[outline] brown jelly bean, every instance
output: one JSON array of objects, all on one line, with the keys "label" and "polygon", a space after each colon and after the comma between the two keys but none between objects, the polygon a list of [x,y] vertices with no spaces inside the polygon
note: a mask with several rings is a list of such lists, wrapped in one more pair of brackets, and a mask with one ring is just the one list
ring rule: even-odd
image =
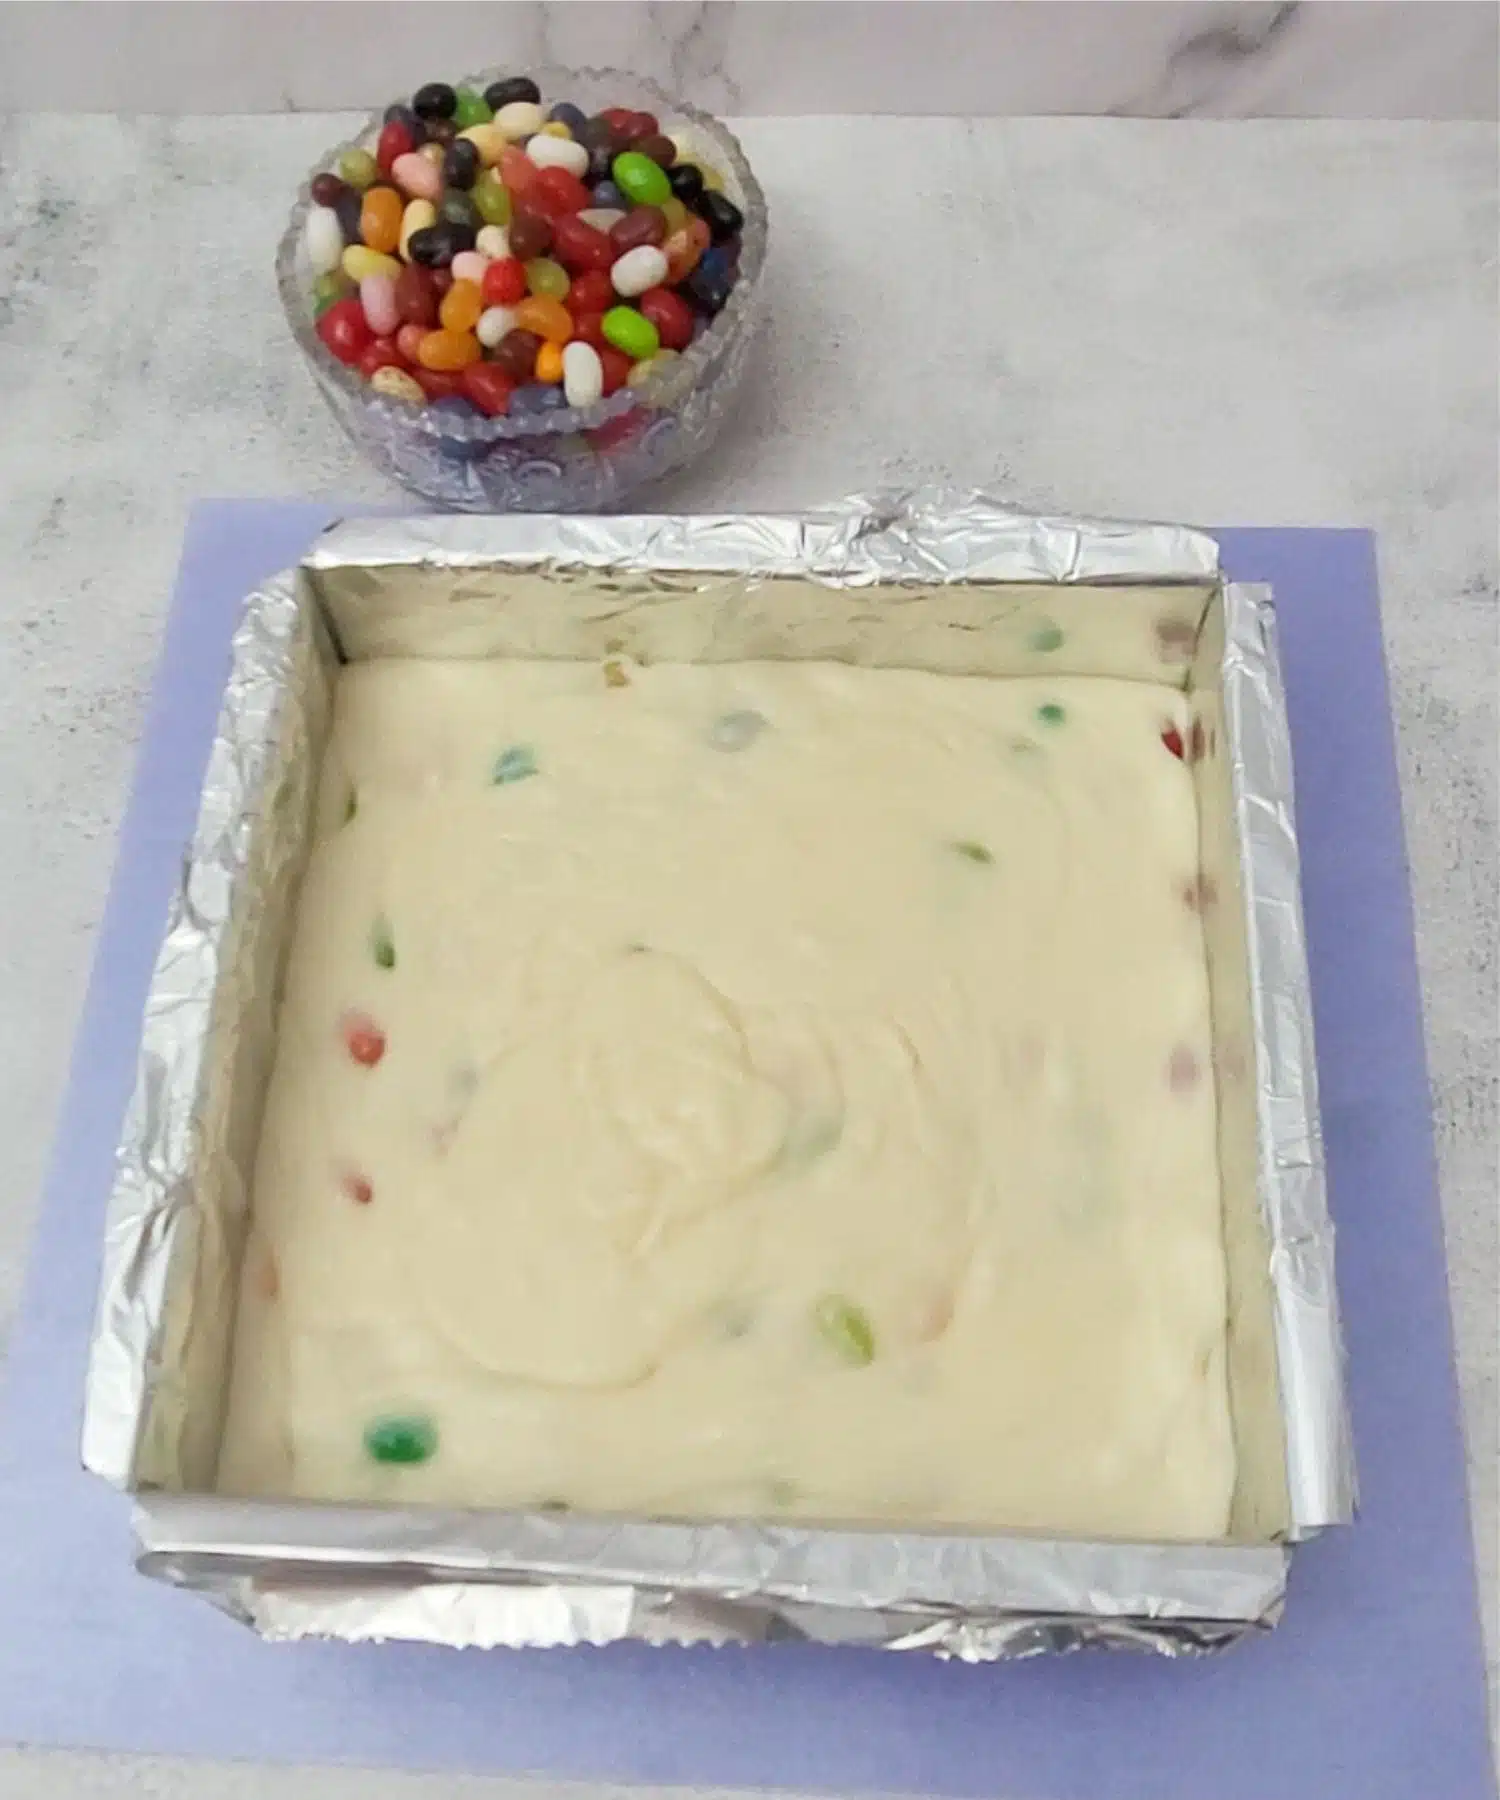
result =
[{"label": "brown jelly bean", "polygon": [[491,360],[502,369],[518,384],[529,382],[534,372],[537,356],[543,342],[538,334],[515,328],[504,336],[493,352]]}]

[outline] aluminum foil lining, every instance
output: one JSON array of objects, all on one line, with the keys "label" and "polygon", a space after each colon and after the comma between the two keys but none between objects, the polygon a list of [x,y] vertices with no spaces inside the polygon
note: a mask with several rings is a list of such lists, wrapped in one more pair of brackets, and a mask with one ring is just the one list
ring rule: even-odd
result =
[{"label": "aluminum foil lining", "polygon": [[[989,1659],[1108,1641],[1176,1654],[1218,1647],[1279,1616],[1291,1540],[1352,1516],[1354,1490],[1320,1146],[1286,729],[1268,598],[1221,582],[1213,540],[1183,528],[1020,517],[973,493],[876,496],[808,517],[366,520],[335,527],[301,567],[248,597],[204,787],[202,809],[147,1004],[138,1082],[119,1152],[87,1391],[84,1462],[136,1496],[143,1569],[197,1588],[269,1636],[413,1637],[452,1643],[750,1641],[789,1635]],[[274,1034],[283,948],[309,825],[310,793],[339,655],[597,655],[609,646],[717,660],[743,655],[819,655],[1006,673],[1005,636],[1065,605],[1082,672],[1180,681],[1215,745],[1198,773],[1205,860],[1242,901],[1213,989],[1221,1093],[1241,1096],[1223,1107],[1225,1189],[1252,1197],[1229,1217],[1231,1405],[1243,1471],[1230,1545],[1101,1545],[1022,1536],[831,1530],[251,1503],[210,1494],[248,1179]]]}]

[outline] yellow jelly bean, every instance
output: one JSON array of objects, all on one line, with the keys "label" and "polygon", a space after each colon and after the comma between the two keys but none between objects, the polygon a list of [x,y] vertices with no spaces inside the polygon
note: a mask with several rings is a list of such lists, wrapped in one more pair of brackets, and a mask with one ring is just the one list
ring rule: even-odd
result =
[{"label": "yellow jelly bean", "polygon": [[489,168],[498,163],[500,155],[509,140],[493,124],[485,123],[462,130],[458,135],[474,144],[480,155],[483,166]]},{"label": "yellow jelly bean", "polygon": [[676,195],[672,195],[660,204],[658,209],[667,220],[668,234],[683,228],[687,224],[688,212],[686,206]]},{"label": "yellow jelly bean", "polygon": [[341,263],[344,273],[358,283],[371,276],[384,275],[393,279],[401,273],[401,264],[396,258],[362,245],[350,245],[344,250]]},{"label": "yellow jelly bean", "polygon": [[563,352],[560,345],[549,341],[542,344],[537,353],[534,371],[534,380],[540,383],[554,384],[563,380],[564,370]]},{"label": "yellow jelly bean", "polygon": [[412,199],[406,206],[402,215],[398,246],[400,257],[410,261],[409,240],[414,232],[435,225],[437,217],[436,208],[432,202],[424,199]]},{"label": "yellow jelly bean", "polygon": [[391,365],[382,365],[370,378],[370,388],[384,396],[420,405],[426,400],[423,390],[413,377],[403,370]]},{"label": "yellow jelly bean", "polygon": [[479,360],[482,349],[473,333],[441,329],[425,333],[417,348],[418,359],[424,368],[436,371],[454,371],[462,369]]},{"label": "yellow jelly bean", "polygon": [[417,153],[422,156],[436,167],[441,168],[445,153],[445,148],[442,144],[435,142],[430,142],[421,146]]},{"label": "yellow jelly bean", "polygon": [[565,140],[571,140],[573,135],[569,127],[561,121],[549,121],[543,125],[539,134],[554,137]]}]

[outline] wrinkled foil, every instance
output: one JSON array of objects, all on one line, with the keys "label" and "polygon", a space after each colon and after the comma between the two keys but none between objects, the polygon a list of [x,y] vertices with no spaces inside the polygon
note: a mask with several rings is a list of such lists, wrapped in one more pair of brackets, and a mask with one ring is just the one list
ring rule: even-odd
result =
[{"label": "wrinkled foil", "polygon": [[[1292,1543],[1354,1515],[1355,1486],[1322,1159],[1286,723],[1269,594],[1223,582],[1213,539],[1182,527],[1017,516],[973,492],[875,495],[802,516],[359,520],[332,528],[296,569],[248,596],[203,788],[201,811],[148,996],[136,1089],[118,1152],[86,1398],[85,1465],[134,1494],[142,1571],[197,1590],[268,1637],[410,1638],[460,1645],[807,1640],[917,1649],[978,1661],[1106,1644],[1176,1655],[1216,1650],[1280,1617]],[[338,661],[394,655],[658,656],[689,660],[808,656],[1006,675],[1018,633],[1065,619],[1072,672],[1176,681],[1190,696],[1204,743],[1195,763],[1204,874],[1227,900],[1205,924],[1215,1036],[1229,1287],[1229,1389],[1239,1468],[1229,1542],[1208,1545],[1093,1543],[1020,1534],[850,1529],[242,1501],[212,1493],[250,1177],[316,773]]]}]

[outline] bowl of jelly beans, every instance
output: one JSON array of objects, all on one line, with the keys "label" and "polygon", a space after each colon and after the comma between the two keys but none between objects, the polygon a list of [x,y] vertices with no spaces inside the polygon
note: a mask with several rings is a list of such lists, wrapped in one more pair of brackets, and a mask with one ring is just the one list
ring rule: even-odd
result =
[{"label": "bowl of jelly beans", "polygon": [[710,446],[742,380],[756,326],[767,230],[765,199],[734,136],[719,123],[640,78],[611,70],[492,71],[460,82],[431,81],[369,119],[361,133],[323,156],[302,189],[277,255],[278,286],[288,321],[324,397],[347,434],[383,473],[439,505],[473,511],[584,511],[618,507],[640,486],[684,467]]}]

